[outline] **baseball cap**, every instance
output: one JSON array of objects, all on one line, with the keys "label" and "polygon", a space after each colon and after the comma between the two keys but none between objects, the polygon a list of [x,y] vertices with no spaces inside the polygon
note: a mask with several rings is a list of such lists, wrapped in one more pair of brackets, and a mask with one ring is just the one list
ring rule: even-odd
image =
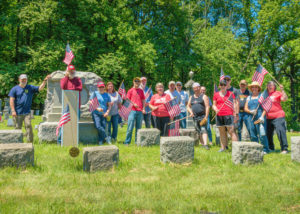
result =
[{"label": "baseball cap", "polygon": [[174,84],[175,86],[175,81],[170,81],[168,85]]},{"label": "baseball cap", "polygon": [[176,85],[180,84],[182,87],[182,84],[179,80],[178,82],[177,80]]},{"label": "baseball cap", "polygon": [[25,74],[21,74],[19,77],[19,79],[27,79],[27,75]]},{"label": "baseball cap", "polygon": [[232,78],[228,75],[224,75],[226,76],[223,78],[227,78],[231,79]]},{"label": "baseball cap", "polygon": [[99,88],[100,87],[105,87],[105,86],[104,82],[101,81],[97,83],[97,87]]},{"label": "baseball cap", "polygon": [[196,83],[193,83],[192,87],[194,88],[195,87],[200,87],[200,84],[198,82],[194,82]]},{"label": "baseball cap", "polygon": [[68,65],[67,69],[70,70],[75,70],[75,69],[74,65],[70,65],[72,64]]}]

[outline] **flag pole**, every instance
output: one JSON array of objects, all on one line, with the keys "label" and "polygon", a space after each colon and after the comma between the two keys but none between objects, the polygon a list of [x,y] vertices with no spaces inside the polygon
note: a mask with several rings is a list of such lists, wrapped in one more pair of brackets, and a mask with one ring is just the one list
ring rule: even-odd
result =
[{"label": "flag pole", "polygon": [[275,76],[271,75],[268,71],[268,73],[275,82],[279,85],[282,85],[273,77]]},{"label": "flag pole", "polygon": [[120,85],[118,90],[119,90],[124,81],[124,79],[123,79]]},{"label": "flag pole", "polygon": [[186,116],[186,117],[173,121],[167,124],[169,125],[175,123],[175,122],[183,120],[188,118],[189,117],[191,116]]}]

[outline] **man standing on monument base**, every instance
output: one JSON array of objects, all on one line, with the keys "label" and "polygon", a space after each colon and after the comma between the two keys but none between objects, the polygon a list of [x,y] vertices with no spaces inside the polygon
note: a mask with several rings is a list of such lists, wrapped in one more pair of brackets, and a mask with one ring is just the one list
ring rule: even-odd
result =
[{"label": "man standing on monument base", "polygon": [[34,94],[39,92],[45,88],[46,82],[51,76],[51,75],[46,76],[41,85],[39,86],[35,86],[27,84],[28,80],[27,75],[22,73],[19,77],[19,84],[13,87],[10,91],[8,95],[10,98],[10,105],[14,122],[15,124],[15,129],[22,129],[23,120],[24,121],[26,132],[27,142],[33,143],[33,134],[31,122],[31,108],[33,96]]}]

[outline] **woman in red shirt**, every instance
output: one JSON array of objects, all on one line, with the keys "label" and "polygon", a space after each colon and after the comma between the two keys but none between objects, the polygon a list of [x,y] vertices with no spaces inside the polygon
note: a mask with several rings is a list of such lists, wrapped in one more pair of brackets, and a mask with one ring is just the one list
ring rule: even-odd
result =
[{"label": "woman in red shirt", "polygon": [[213,99],[213,109],[216,113],[217,114],[216,119],[216,126],[218,127],[220,134],[221,148],[218,152],[222,152],[226,150],[228,142],[226,131],[226,127],[231,137],[232,141],[238,141],[237,136],[234,129],[234,123],[235,123],[237,119],[236,115],[238,114],[235,109],[235,96],[232,91],[227,91],[226,88],[226,82],[227,81],[224,80],[220,81],[220,86],[221,90],[220,91],[215,93]]},{"label": "woman in red shirt", "polygon": [[283,89],[283,85],[280,85],[280,87],[281,93],[280,91],[276,91],[276,86],[274,82],[270,81],[267,85],[267,90],[269,95],[272,102],[272,106],[268,113],[267,114],[267,136],[270,150],[274,150],[275,149],[273,139],[274,128],[275,129],[280,143],[282,154],[287,154],[288,152],[288,145],[286,133],[286,128],[285,113],[282,108],[281,105],[281,101],[287,101],[288,98],[286,94]]},{"label": "woman in red shirt", "polygon": [[158,94],[153,95],[150,101],[149,105],[150,109],[151,107],[154,124],[154,128],[158,128],[160,131],[160,135],[163,136],[168,136],[168,130],[167,125],[170,121],[170,117],[168,112],[164,104],[169,101],[171,100],[171,96],[165,93],[164,92],[164,87],[162,83],[157,83],[155,88],[157,93]]}]

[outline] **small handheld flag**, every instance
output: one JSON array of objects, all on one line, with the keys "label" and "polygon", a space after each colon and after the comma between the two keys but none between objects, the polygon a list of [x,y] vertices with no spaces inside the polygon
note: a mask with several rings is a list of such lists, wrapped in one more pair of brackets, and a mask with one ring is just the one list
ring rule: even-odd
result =
[{"label": "small handheld flag", "polygon": [[175,123],[171,123],[169,126],[168,132],[168,136],[180,136],[179,129],[180,128],[179,121],[175,121]]},{"label": "small handheld flag", "polygon": [[258,101],[261,105],[263,109],[267,112],[269,112],[272,107],[272,101],[269,95],[268,94],[267,90],[265,90],[261,95]]},{"label": "small handheld flag", "polygon": [[228,98],[224,103],[225,105],[229,107],[233,110],[234,110],[234,106],[232,94],[234,93],[231,92],[230,96]]},{"label": "small handheld flag", "polygon": [[67,44],[66,48],[65,57],[63,61],[65,64],[70,65],[72,61],[72,60],[74,57],[74,56],[70,48],[69,44]]},{"label": "small handheld flag", "polygon": [[221,82],[224,78],[225,80],[225,74],[224,76],[223,68],[221,67],[220,80]]},{"label": "small handheld flag", "polygon": [[56,130],[56,135],[57,137],[59,133],[59,129],[64,125],[70,121],[70,116],[69,105],[67,104],[64,110],[63,111],[63,112],[57,127]]},{"label": "small handheld flag", "polygon": [[181,112],[181,111],[176,99],[173,99],[164,104],[170,116],[170,117],[174,117],[179,115]]},{"label": "small handheld flag", "polygon": [[120,110],[119,109],[119,114],[124,120],[128,120],[129,113],[131,112],[133,105],[129,100],[125,100],[125,101]]},{"label": "small handheld flag", "polygon": [[123,81],[118,91],[119,94],[123,100],[126,99],[126,92],[124,83]]},{"label": "small handheld flag", "polygon": [[95,95],[94,93],[94,97],[95,98],[91,99],[91,102],[89,106],[89,111],[92,112],[96,110],[100,105],[98,100],[96,96]]},{"label": "small handheld flag", "polygon": [[257,81],[260,85],[260,87],[263,83],[264,79],[264,77],[268,72],[264,67],[259,64],[252,78],[252,81]]}]

